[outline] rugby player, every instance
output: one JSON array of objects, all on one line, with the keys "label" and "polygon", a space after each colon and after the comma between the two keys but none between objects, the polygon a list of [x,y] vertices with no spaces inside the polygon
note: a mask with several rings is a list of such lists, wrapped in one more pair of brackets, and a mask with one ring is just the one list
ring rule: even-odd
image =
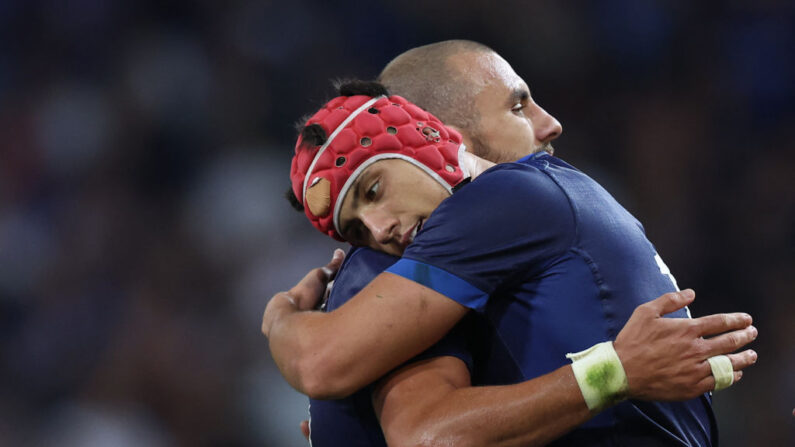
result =
[{"label": "rugby player", "polygon": [[[707,358],[734,350],[756,335],[747,315],[735,314],[691,320],[658,318],[685,305],[693,293],[669,294],[645,305],[629,318],[639,299],[676,289],[672,279],[635,220],[594,182],[561,161],[544,153],[490,169],[485,161],[456,151],[460,142],[456,132],[398,98],[354,96],[339,99],[312,120],[302,138],[311,144],[297,146],[295,188],[315,226],[328,234],[399,255],[408,247],[408,255],[339,310],[325,315],[298,311],[312,308],[323,280],[312,273],[288,294],[276,294],[263,318],[263,330],[270,339],[273,354],[289,381],[300,390],[316,396],[344,395],[372,381],[440,338],[470,307],[489,317],[508,347],[524,379],[549,374],[513,387],[471,389],[485,397],[463,399],[459,420],[472,428],[504,421],[505,440],[547,442],[605,408],[609,409],[567,438],[598,442],[635,440],[708,444],[711,437],[711,414],[705,397],[678,404],[633,401],[610,406],[625,397],[666,400],[692,398],[716,386]],[[586,386],[565,362],[565,354],[607,339],[616,339],[614,352],[621,360],[628,385],[590,403]],[[369,119],[355,117],[325,157],[337,155],[304,189],[302,174],[311,168],[320,143],[313,138],[333,140],[337,126],[322,120],[339,107],[349,116],[354,116],[351,102],[368,106]],[[522,421],[485,419],[477,410],[508,403]],[[375,122],[401,108],[417,121],[416,134],[400,120]],[[753,362],[754,354],[748,351],[729,357],[737,380],[741,369]],[[363,132],[351,153],[339,148],[350,142],[351,128]],[[698,337],[740,328],[746,329],[705,341]],[[403,155],[382,159],[362,157],[360,148],[373,154]],[[376,398],[383,424],[389,402]],[[542,424],[535,433],[521,426],[528,419]],[[446,200],[453,187],[460,187],[466,178],[477,179]],[[428,145],[438,148],[444,163],[427,152]],[[399,142],[381,136],[396,134],[412,143]],[[408,150],[414,143],[423,145],[417,153]],[[401,370],[393,378],[408,381]],[[348,181],[351,193],[346,196],[343,186]],[[371,89],[357,93],[381,94]],[[365,161],[376,161],[359,171]],[[389,389],[392,378],[380,390]]]},{"label": "rugby player", "polygon": [[[462,130],[468,147],[480,156],[495,162],[513,160],[540,150],[552,151],[551,142],[561,134],[562,128],[559,122],[533,101],[526,86],[506,61],[488,47],[474,42],[457,40],[440,42],[411,49],[397,57],[385,67],[379,79],[393,91],[414,102]],[[442,341],[411,361],[420,368],[447,373],[446,363],[456,358],[468,367],[451,371],[460,374],[461,384],[491,385],[521,382],[523,376],[514,368],[489,368],[490,364],[479,360],[507,354],[499,343],[489,343],[495,336],[483,319],[472,318],[447,336]],[[349,397],[337,400],[310,400],[310,421],[303,422],[302,429],[314,447],[335,446],[385,446],[385,441],[371,402],[372,387],[367,387]],[[364,247],[355,247],[347,255],[325,307],[326,312],[336,309],[399,258]],[[424,408],[421,398],[410,398],[408,403],[399,406],[405,415],[407,408]],[[408,430],[391,423],[389,433],[399,433],[401,438],[413,437]],[[393,381],[390,387],[391,403],[402,392],[403,388]],[[490,146],[495,144],[512,150],[503,152]],[[418,424],[410,424],[418,432],[428,432]],[[425,423],[435,427],[441,426],[426,418]],[[495,69],[500,69],[501,76],[491,76]],[[476,107],[461,107],[467,103],[478,103]],[[423,392],[418,396],[427,398],[431,393]],[[396,435],[391,434],[392,445],[396,443]],[[440,389],[432,380],[428,385]],[[441,84],[443,88],[430,88]]]}]

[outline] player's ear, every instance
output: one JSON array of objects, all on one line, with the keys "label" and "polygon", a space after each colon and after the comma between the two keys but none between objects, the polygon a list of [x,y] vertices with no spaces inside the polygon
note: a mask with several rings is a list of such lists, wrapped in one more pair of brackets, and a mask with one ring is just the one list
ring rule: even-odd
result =
[{"label": "player's ear", "polygon": [[471,140],[467,134],[460,128],[456,126],[452,125],[446,125],[448,124],[444,125],[449,128],[453,129],[458,132],[462,136],[462,140],[465,145],[467,149],[467,152],[472,153],[474,148],[472,144]]}]

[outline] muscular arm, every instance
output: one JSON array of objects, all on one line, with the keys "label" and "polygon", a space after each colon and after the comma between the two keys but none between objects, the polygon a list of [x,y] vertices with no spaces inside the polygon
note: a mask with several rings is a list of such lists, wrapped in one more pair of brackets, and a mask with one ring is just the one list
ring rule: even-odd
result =
[{"label": "muscular arm", "polygon": [[561,436],[592,417],[584,401],[570,366],[564,366],[553,372],[529,381],[514,385],[471,387],[469,372],[463,362],[453,357],[439,357],[402,368],[381,381],[373,393],[374,407],[390,446],[424,446],[445,445],[468,446],[528,446],[543,445]]},{"label": "muscular arm", "polygon": [[[467,312],[466,308],[434,291],[397,275],[383,273],[339,309],[329,313],[311,312],[325,288],[330,275],[323,270],[336,270],[342,260],[336,258],[323,269],[315,269],[286,294],[277,294],[268,305],[263,316],[262,332],[269,338],[271,353],[286,380],[298,390],[314,398],[344,397],[369,384],[441,339]],[[750,316],[743,314],[714,315],[691,320],[660,317],[691,303],[695,296],[692,290],[668,294],[638,307],[616,339],[615,348],[624,366],[633,397],[651,400],[682,400],[694,397],[713,388],[714,382],[706,359],[711,356],[731,352],[751,341],[756,335]],[[756,354],[748,350],[731,358],[736,370],[739,361],[748,362]],[[734,330],[707,340],[701,337]]]},{"label": "muscular arm", "polygon": [[289,292],[295,305],[284,295],[278,295],[269,303],[263,318],[263,332],[268,338],[272,355],[285,378],[297,390],[314,398],[344,397],[365,386],[429,347],[442,338],[467,312],[466,308],[436,292],[407,279],[388,273],[382,273],[360,292],[337,310],[328,313],[300,311],[314,306],[302,304],[309,301],[315,302],[319,293],[321,278],[309,278],[312,273]]},{"label": "muscular arm", "polygon": [[[380,381],[373,392],[374,407],[390,446],[481,446],[527,446],[544,445],[576,428],[596,414],[587,408],[571,368],[569,364],[545,375],[519,384],[503,386],[470,386],[469,372],[463,362],[453,357],[440,357],[404,366]],[[757,331],[750,326],[750,317],[743,314],[713,315],[692,320],[659,318],[687,304],[692,298],[692,291],[665,295],[638,308],[613,344],[629,377],[629,397],[650,400],[683,400],[695,397],[713,388],[715,383],[704,361],[694,361],[693,357],[709,356],[733,351],[754,339]],[[735,381],[740,380],[743,369],[756,361],[756,354],[751,350],[729,355],[735,374]],[[704,341],[700,335],[710,335],[733,329],[728,333]]]}]

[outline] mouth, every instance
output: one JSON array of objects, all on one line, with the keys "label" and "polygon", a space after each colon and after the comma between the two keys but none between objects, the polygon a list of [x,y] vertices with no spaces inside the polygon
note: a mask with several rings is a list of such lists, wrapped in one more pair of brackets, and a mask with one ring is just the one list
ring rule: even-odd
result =
[{"label": "mouth", "polygon": [[407,232],[404,236],[402,241],[404,247],[405,247],[412,243],[417,234],[421,229],[424,222],[421,218],[413,227],[412,229]]}]

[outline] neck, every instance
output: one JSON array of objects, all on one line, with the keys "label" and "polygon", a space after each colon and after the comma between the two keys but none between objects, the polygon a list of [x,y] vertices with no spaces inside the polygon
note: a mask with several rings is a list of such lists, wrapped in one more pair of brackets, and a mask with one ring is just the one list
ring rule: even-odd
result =
[{"label": "neck", "polygon": [[496,164],[468,152],[463,152],[459,161],[459,163],[469,171],[472,181],[483,172]]}]

